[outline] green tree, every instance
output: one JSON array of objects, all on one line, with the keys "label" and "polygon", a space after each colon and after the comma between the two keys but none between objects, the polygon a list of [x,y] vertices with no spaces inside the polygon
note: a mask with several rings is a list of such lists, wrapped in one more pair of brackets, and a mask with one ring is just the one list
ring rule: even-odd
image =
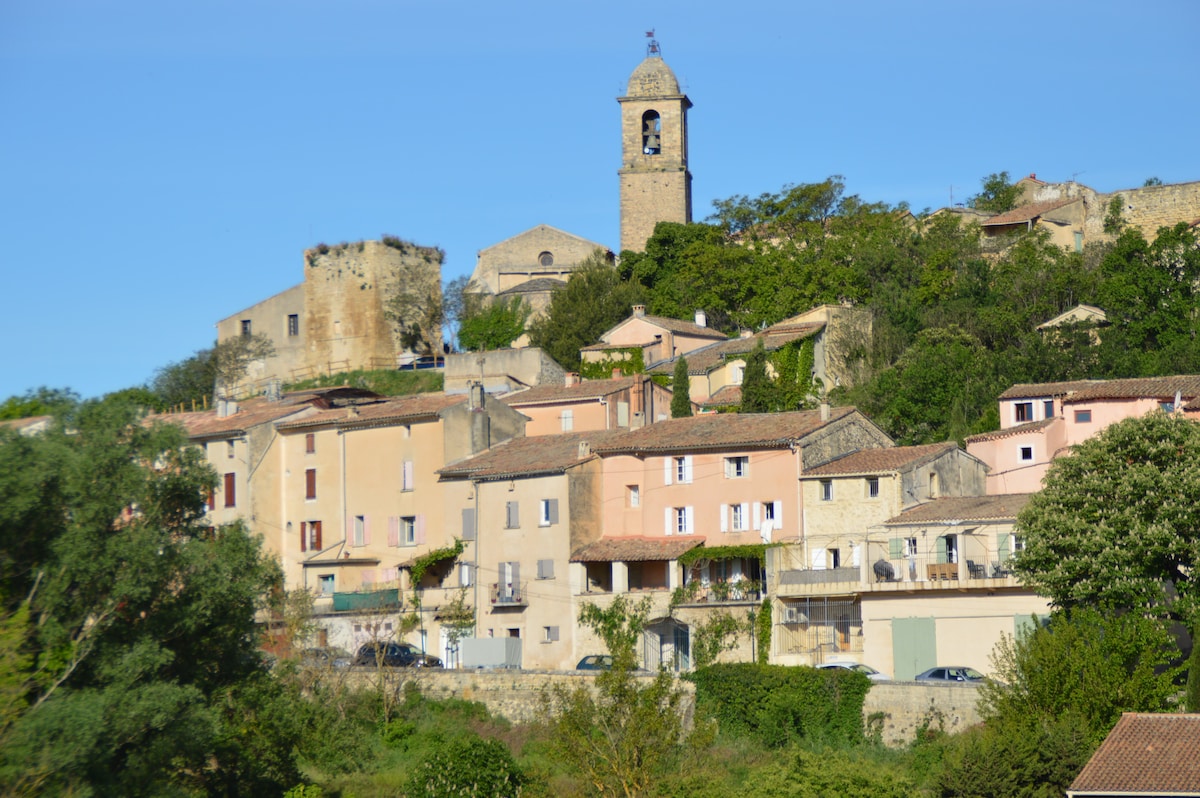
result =
[{"label": "green tree", "polygon": [[1020,187],[1011,182],[1008,171],[1002,171],[990,174],[981,180],[982,190],[979,194],[972,196],[967,203],[970,207],[980,210],[996,213],[1002,213],[1016,207],[1021,195]]},{"label": "green tree", "polygon": [[688,372],[688,365],[685,357],[681,356],[677,359],[674,369],[672,385],[671,418],[691,417],[692,413],[692,404],[690,398],[690,382]]},{"label": "green tree", "polygon": [[1089,606],[1108,612],[1129,612],[1183,621],[1189,629],[1197,629],[1199,588],[1195,576],[1200,565],[1200,426],[1181,416],[1155,412],[1145,416],[1121,421],[1074,447],[1069,455],[1054,460],[1047,472],[1042,490],[1034,495],[1017,519],[1017,532],[1024,537],[1025,549],[1014,565],[1023,582],[1061,608]]},{"label": "green tree", "polygon": [[526,331],[527,323],[531,312],[529,306],[518,297],[507,299],[493,298],[489,301],[477,295],[472,295],[465,302],[465,311],[459,325],[458,337],[459,345],[464,351],[475,351],[507,348]]},{"label": "green tree", "polygon": [[671,674],[663,668],[646,684],[634,675],[637,648],[651,606],[647,598],[635,606],[619,595],[606,609],[586,603],[580,613],[580,622],[594,631],[605,643],[613,659],[613,668],[596,676],[594,694],[582,685],[571,692],[561,687],[548,696],[551,740],[558,755],[582,776],[598,796],[629,798],[645,794],[673,757],[679,754],[684,736],[680,711],[681,692],[675,687]]},{"label": "green tree", "polygon": [[[256,645],[255,614],[280,572],[245,529],[236,525],[213,532],[205,524],[202,497],[215,483],[214,475],[177,427],[144,423],[137,408],[118,401],[92,401],[68,415],[69,423],[30,439],[6,434],[0,443],[0,561],[3,565],[3,613],[11,622],[27,600],[30,621],[25,627],[24,650],[31,655],[23,701],[7,704],[19,712],[0,738],[0,792],[58,794],[91,792],[134,796],[199,792],[272,792],[298,780],[286,738],[294,732],[274,701]],[[19,627],[6,622],[5,649]]]},{"label": "green tree", "polygon": [[541,348],[567,370],[578,370],[580,362],[580,348],[597,342],[601,334],[629,316],[633,305],[644,304],[648,293],[640,283],[622,280],[603,253],[593,254],[571,274],[565,287],[555,293],[545,316],[533,323],[529,329],[532,344]]},{"label": "green tree", "polygon": [[432,752],[411,774],[406,795],[410,798],[456,798],[460,796],[487,796],[491,798],[518,798],[526,778],[503,743],[474,736],[451,741]]},{"label": "green tree", "polygon": [[767,372],[767,358],[761,337],[746,359],[741,390],[741,413],[763,413],[775,410],[775,394],[774,387]]},{"label": "green tree", "polygon": [[58,415],[73,408],[79,401],[78,395],[67,389],[52,389],[44,386],[28,391],[20,396],[11,396],[0,404],[0,420],[10,420],[45,415]]}]

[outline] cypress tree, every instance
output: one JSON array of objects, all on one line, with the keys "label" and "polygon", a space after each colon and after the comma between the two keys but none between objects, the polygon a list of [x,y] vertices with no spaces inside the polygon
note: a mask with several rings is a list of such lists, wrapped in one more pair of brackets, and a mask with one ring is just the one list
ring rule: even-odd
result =
[{"label": "cypress tree", "polygon": [[676,361],[673,377],[672,386],[673,395],[671,403],[671,418],[691,417],[692,413],[690,397],[690,387],[688,375],[688,366],[685,357],[681,356]]}]

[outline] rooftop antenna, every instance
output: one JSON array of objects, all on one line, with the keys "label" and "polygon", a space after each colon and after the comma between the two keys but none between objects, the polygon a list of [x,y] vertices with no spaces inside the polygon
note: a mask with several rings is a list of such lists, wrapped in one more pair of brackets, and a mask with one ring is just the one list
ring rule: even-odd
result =
[{"label": "rooftop antenna", "polygon": [[655,38],[655,30],[651,29],[645,33],[646,38],[650,40],[647,45],[647,57],[661,57],[661,52],[659,44]]}]

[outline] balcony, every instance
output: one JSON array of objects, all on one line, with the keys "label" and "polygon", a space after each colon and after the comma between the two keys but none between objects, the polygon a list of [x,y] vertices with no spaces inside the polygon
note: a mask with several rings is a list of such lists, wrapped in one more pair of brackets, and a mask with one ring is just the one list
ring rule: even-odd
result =
[{"label": "balcony", "polygon": [[366,592],[334,592],[333,597],[333,612],[356,612],[400,608],[401,602],[399,589],[386,589]]},{"label": "balcony", "polygon": [[526,582],[516,583],[492,583],[489,590],[491,603],[494,608],[523,607],[529,605],[525,592]]},{"label": "balcony", "polygon": [[1020,585],[1011,570],[1011,561],[963,559],[957,562],[937,562],[937,557],[891,558],[883,556],[861,566],[826,569],[790,569],[781,571],[774,577],[777,595],[781,597],[797,597],[860,593],[895,592],[980,588],[1014,588]]},{"label": "balcony", "polygon": [[747,603],[754,604],[761,601],[763,594],[762,584],[755,580],[744,579],[735,581],[716,581],[704,584],[699,580],[692,580],[676,591],[675,603],[680,606]]}]

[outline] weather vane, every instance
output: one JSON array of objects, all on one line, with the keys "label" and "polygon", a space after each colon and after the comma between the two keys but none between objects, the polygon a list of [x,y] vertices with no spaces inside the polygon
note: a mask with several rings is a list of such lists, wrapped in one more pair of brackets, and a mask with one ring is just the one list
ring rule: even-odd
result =
[{"label": "weather vane", "polygon": [[645,36],[650,40],[647,46],[647,56],[656,56],[660,55],[660,50],[658,42],[655,39],[655,32],[653,28],[645,33]]}]

